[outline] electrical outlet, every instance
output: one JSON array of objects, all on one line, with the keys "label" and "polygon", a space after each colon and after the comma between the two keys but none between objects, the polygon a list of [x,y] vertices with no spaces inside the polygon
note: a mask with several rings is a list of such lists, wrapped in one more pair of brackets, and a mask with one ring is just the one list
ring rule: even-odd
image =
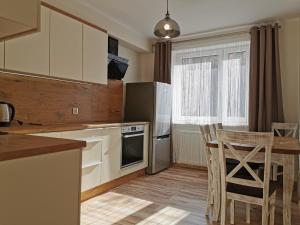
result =
[{"label": "electrical outlet", "polygon": [[78,107],[74,107],[73,109],[72,107],[72,114],[74,115],[78,115],[79,113],[79,108]]}]

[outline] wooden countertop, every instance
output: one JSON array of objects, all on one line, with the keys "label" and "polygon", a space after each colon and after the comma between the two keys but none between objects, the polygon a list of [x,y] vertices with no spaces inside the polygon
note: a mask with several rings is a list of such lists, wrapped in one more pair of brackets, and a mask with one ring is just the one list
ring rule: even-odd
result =
[{"label": "wooden countertop", "polygon": [[[141,125],[148,124],[148,122],[136,122],[114,123],[110,123],[90,122],[92,123],[69,124],[45,125],[34,125],[14,126],[7,128],[0,128],[0,161],[2,161],[26,157],[57,152],[69,150],[82,148],[86,146],[86,142],[82,141],[43,137],[27,135],[26,134],[44,133],[53,132],[72,131],[77,130],[92,129],[114,127],[119,127],[131,125]],[[8,133],[4,135],[1,135],[1,132]]]},{"label": "wooden countertop", "polygon": [[82,141],[78,141],[62,139],[51,138],[45,137],[40,137],[28,135],[7,134],[5,135],[0,135],[0,161],[2,161],[20,158],[39,155],[52,153],[69,150],[78,149],[82,148],[86,146],[86,142]]},{"label": "wooden countertop", "polygon": [[102,128],[115,127],[119,127],[133,125],[144,125],[150,123],[148,122],[135,122],[113,123],[106,123],[96,122],[92,122],[90,123],[66,124],[46,125],[32,125],[14,126],[7,128],[0,128],[0,131],[9,133],[10,134],[27,134],[42,133],[55,132],[72,131],[76,130],[93,129]]}]

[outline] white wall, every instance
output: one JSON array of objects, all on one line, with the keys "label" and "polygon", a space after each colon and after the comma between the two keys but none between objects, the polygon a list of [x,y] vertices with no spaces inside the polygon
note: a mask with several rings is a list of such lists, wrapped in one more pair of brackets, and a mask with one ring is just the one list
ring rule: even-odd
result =
[{"label": "white wall", "polygon": [[119,45],[119,56],[125,58],[129,60],[129,66],[123,81],[125,82],[123,83],[132,82],[139,82],[141,81],[140,68],[140,54],[133,50],[123,46],[124,45]]},{"label": "white wall", "polygon": [[119,56],[125,58],[129,60],[129,66],[123,81],[125,82],[123,83],[134,82],[151,82],[153,81],[154,69],[154,54],[152,53],[140,53],[121,44],[119,46]]},{"label": "white wall", "polygon": [[152,82],[154,79],[154,53],[147,53],[145,54],[140,54],[140,59],[141,67],[140,65],[141,76],[141,80],[145,82]]},{"label": "white wall", "polygon": [[286,122],[297,122],[299,119],[299,109],[300,105],[299,90],[300,85],[299,80],[300,54],[300,16],[298,17],[288,18],[281,20],[282,27],[280,31],[280,47],[281,69],[282,83],[283,97],[284,113]]}]

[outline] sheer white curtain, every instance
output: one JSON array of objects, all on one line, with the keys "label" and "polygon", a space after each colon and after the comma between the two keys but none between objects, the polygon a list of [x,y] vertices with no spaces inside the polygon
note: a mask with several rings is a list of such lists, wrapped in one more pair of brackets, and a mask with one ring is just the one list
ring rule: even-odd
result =
[{"label": "sheer white curtain", "polygon": [[199,124],[210,124],[220,122],[225,126],[235,126],[235,129],[244,129],[248,124],[249,72],[249,59],[250,43],[248,35],[240,38],[231,38],[224,40],[220,39],[211,41],[210,40],[178,44],[173,44],[172,61],[173,115],[173,145],[174,161],[177,163],[206,166],[206,157],[203,144],[200,139]]},{"label": "sheer white curtain", "polygon": [[172,76],[173,98],[173,123],[178,124],[207,124],[221,122],[225,125],[234,126],[246,126],[248,123],[248,97],[249,75],[249,51],[250,41],[240,41],[237,42],[200,47],[176,50],[172,51]]}]

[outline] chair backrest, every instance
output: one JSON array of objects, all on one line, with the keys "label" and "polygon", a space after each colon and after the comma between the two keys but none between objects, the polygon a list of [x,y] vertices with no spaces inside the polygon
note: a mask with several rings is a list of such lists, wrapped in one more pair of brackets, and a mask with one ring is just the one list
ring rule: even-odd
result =
[{"label": "chair backrest", "polygon": [[[217,130],[218,141],[219,145],[219,156],[221,171],[221,175],[222,185],[226,185],[227,183],[231,183],[250,187],[263,188],[265,197],[265,192],[269,193],[270,170],[271,168],[271,156],[273,140],[273,133],[244,132],[232,131]],[[265,152],[264,167],[264,177],[265,178],[261,179],[248,164],[254,156],[263,151]],[[236,167],[227,174],[226,162],[226,158],[236,159],[239,163]],[[238,176],[239,177],[235,176],[241,168],[245,168],[249,173],[251,175],[251,179]],[[252,150],[243,154],[241,154],[246,152],[236,149],[240,145],[246,145],[251,146]]]},{"label": "chair backrest", "polygon": [[223,129],[223,127],[222,123],[215,123],[217,124],[213,124],[216,130],[221,129]]},{"label": "chair backrest", "polygon": [[200,130],[201,136],[203,140],[205,143],[205,144],[213,139],[212,138],[210,131],[209,125],[200,125]]},{"label": "chair backrest", "polygon": [[209,147],[207,145],[208,142],[212,140],[211,134],[210,131],[209,125],[200,125],[200,130],[201,136],[204,146],[206,154],[207,164],[209,175],[212,175],[212,154]]},{"label": "chair backrest", "polygon": [[212,133],[215,139],[217,139],[216,131],[219,129],[223,129],[223,127],[222,123],[214,123],[216,124],[212,124],[210,125]]},{"label": "chair backrest", "polygon": [[[297,128],[298,130],[298,124],[296,123],[283,123],[273,122],[272,125],[272,130],[273,134],[276,134],[281,137],[283,136],[287,137],[291,137],[296,138]],[[284,132],[284,136],[281,132],[279,131],[283,131]]]}]

